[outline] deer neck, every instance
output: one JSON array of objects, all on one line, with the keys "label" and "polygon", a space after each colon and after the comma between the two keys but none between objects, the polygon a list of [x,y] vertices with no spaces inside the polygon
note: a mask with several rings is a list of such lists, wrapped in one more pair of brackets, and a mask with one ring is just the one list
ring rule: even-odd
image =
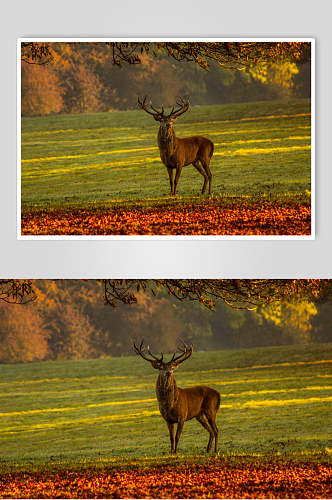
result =
[{"label": "deer neck", "polygon": [[176,149],[176,137],[174,129],[171,127],[167,130],[161,127],[159,128],[158,137],[158,144],[160,151],[165,153],[167,156],[171,156],[175,153]]},{"label": "deer neck", "polygon": [[160,411],[164,418],[167,419],[172,408],[176,405],[178,398],[179,394],[179,390],[175,380],[174,375],[171,375],[168,380],[160,374],[159,375],[157,380],[156,389],[156,393],[159,405]]}]

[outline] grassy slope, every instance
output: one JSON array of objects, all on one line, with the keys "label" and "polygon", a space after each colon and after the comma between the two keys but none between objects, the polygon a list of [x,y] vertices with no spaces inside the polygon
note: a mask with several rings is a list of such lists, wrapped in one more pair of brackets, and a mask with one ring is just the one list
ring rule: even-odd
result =
[{"label": "grassy slope", "polygon": [[[27,465],[70,463],[74,465],[80,463],[114,463],[138,461],[139,463],[158,462],[169,458],[169,441],[167,428],[159,413],[154,392],[156,373],[149,364],[137,357],[129,357],[82,361],[49,362],[1,366],[0,460],[3,467],[7,464]],[[287,456],[313,458],[315,454],[322,456],[330,451],[329,434],[331,428],[332,344],[266,348],[235,351],[195,353],[177,372],[177,382],[182,387],[202,383],[217,388],[221,393],[221,407],[217,419],[220,430],[220,455],[228,457],[257,454],[262,457],[275,453]],[[180,459],[200,460],[199,454],[203,452],[207,443],[207,432],[194,420],[186,423],[180,443]]]},{"label": "grassy slope", "polygon": [[[35,118],[23,118],[22,123],[22,199],[24,205],[40,204],[44,207],[70,205],[129,203],[143,200],[150,206],[168,199],[169,187],[166,169],[161,163],[156,145],[157,126],[151,117],[139,110],[122,112],[76,115],[65,115]],[[196,134],[205,135],[215,142],[215,154],[211,165],[214,178],[214,195],[243,196],[272,195],[282,198],[291,199],[310,190],[310,101],[306,99],[297,100],[194,107],[177,122],[176,131],[180,137]],[[194,168],[190,166],[183,171],[179,184],[178,201],[182,201],[199,194],[202,184],[202,178]]]}]

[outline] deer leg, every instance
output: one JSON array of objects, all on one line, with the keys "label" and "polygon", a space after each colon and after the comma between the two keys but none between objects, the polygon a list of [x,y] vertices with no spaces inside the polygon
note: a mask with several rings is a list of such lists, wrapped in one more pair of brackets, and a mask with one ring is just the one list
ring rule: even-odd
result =
[{"label": "deer leg", "polygon": [[209,163],[210,165],[210,160],[201,160],[202,165],[206,175],[209,181],[209,195],[211,195],[211,194],[212,174],[210,168]]},{"label": "deer leg", "polygon": [[174,453],[174,423],[168,422],[167,423],[168,427],[170,436],[171,446],[171,453]]},{"label": "deer leg", "polygon": [[202,190],[202,194],[206,193],[205,192],[208,179],[208,176],[200,161],[201,160],[197,160],[191,164],[199,171],[204,178],[204,182]]},{"label": "deer leg", "polygon": [[175,439],[175,448],[174,453],[177,453],[177,450],[178,444],[182,430],[184,425],[184,421],[179,421],[178,424]]},{"label": "deer leg", "polygon": [[218,428],[215,422],[215,415],[213,415],[209,412],[207,412],[206,415],[208,421],[213,431],[215,440],[215,452],[217,452],[218,444]]},{"label": "deer leg", "polygon": [[173,193],[173,186],[174,182],[173,181],[173,177],[174,169],[170,167],[167,167],[168,172],[169,176],[171,192],[172,195]]},{"label": "deer leg", "polygon": [[206,169],[209,181],[209,195],[211,195],[212,187],[212,175],[209,165],[206,165]]},{"label": "deer leg", "polygon": [[176,167],[176,173],[174,182],[173,195],[176,195],[176,190],[178,181],[181,173],[182,167]]},{"label": "deer leg", "polygon": [[209,453],[210,452],[214,436],[214,433],[211,428],[205,415],[203,414],[200,415],[196,417],[196,418],[199,423],[209,432],[209,440],[207,448],[207,452]]}]

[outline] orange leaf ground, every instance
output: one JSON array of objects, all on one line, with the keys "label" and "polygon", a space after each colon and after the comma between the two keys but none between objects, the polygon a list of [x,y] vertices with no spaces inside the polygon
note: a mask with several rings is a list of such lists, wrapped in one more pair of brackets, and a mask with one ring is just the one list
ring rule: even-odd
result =
[{"label": "orange leaf ground", "polygon": [[224,204],[215,201],[210,203],[200,204],[190,203],[174,205],[159,205],[155,207],[134,206],[129,208],[118,207],[104,208],[85,208],[38,210],[24,210],[22,216],[22,235],[310,235],[311,229],[311,211],[310,204],[302,204],[270,202],[253,203],[244,201]]},{"label": "orange leaf ground", "polygon": [[331,498],[332,490],[332,468],[328,465],[308,463],[304,464],[281,463],[259,464],[252,463],[239,465],[164,465],[157,467],[122,469],[111,467],[99,471],[95,469],[80,472],[67,470],[61,472],[33,473],[14,472],[0,475],[0,498],[9,498],[245,498]]}]

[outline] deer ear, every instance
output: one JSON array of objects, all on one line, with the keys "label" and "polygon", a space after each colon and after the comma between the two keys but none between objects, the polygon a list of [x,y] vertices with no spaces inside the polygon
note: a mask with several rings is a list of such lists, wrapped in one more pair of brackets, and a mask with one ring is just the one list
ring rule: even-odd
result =
[{"label": "deer ear", "polygon": [[157,121],[161,121],[159,117],[157,116],[159,115],[154,115],[154,119]]},{"label": "deer ear", "polygon": [[153,368],[158,369],[159,369],[160,365],[158,361],[151,361],[151,363],[153,367]]}]

